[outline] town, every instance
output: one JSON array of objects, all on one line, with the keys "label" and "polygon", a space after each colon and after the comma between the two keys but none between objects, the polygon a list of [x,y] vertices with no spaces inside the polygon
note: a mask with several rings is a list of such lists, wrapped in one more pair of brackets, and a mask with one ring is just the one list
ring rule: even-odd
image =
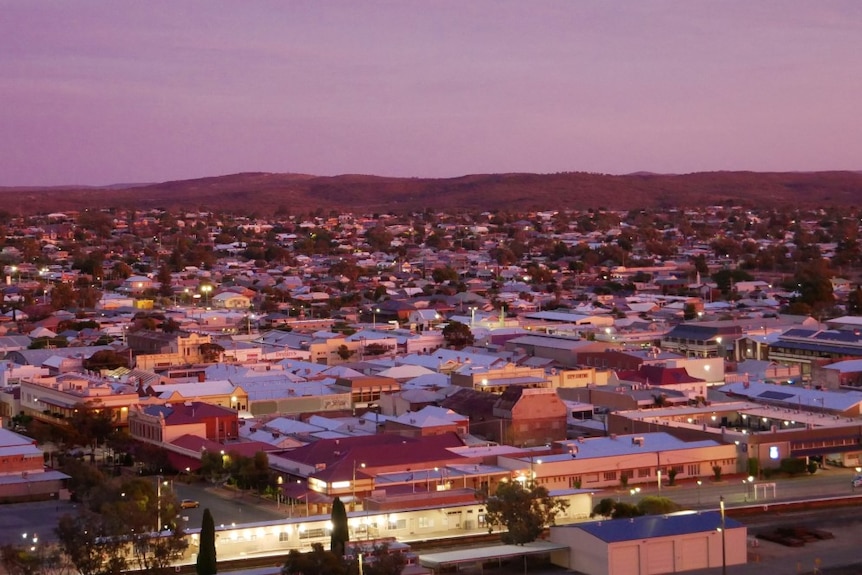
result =
[{"label": "town", "polygon": [[[3,217],[0,391],[0,502],[72,501],[94,510],[111,508],[139,533],[171,532],[180,540],[164,565],[193,563],[200,544],[200,514],[208,496],[229,501],[218,518],[219,560],[308,550],[330,541],[334,506],[346,506],[350,540],[398,542],[506,531],[489,509],[487,498],[509,484],[539,487],[561,504],[550,522],[570,529],[551,531],[552,554],[600,537],[590,520],[603,497],[636,503],[639,492],[685,485],[705,521],[715,521],[719,484],[735,486],[726,503],[740,505],[776,494],[774,478],[803,474],[818,482],[826,469],[841,471],[839,479],[812,488],[844,495],[862,483],[862,367],[862,257],[857,210],[719,206],[656,210],[564,209],[533,212],[279,213],[270,218],[206,212],[98,210]],[[746,530],[725,517],[722,491],[722,529],[736,544],[716,555],[712,536],[683,559],[691,569],[746,562]],[[1,543],[35,555],[38,545],[19,530]],[[272,513],[261,518],[231,501],[252,496]],[[73,530],[96,518],[63,518],[56,532]],[[588,572],[588,567],[566,551],[561,565]],[[59,538],[52,526],[41,527],[41,544]],[[124,505],[135,497],[147,503],[137,516]],[[715,532],[715,525],[694,522],[686,529]]]}]

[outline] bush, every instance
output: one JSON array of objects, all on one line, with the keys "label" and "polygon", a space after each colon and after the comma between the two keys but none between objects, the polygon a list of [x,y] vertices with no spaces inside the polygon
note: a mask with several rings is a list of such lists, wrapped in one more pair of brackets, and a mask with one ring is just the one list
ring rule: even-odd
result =
[{"label": "bush", "polygon": [[758,477],[760,469],[759,461],[757,458],[752,457],[748,459],[747,468],[748,466],[748,475]]},{"label": "bush", "polygon": [[781,460],[779,468],[780,471],[789,475],[797,475],[805,472],[807,467],[806,463],[803,459],[789,458],[785,458]]}]

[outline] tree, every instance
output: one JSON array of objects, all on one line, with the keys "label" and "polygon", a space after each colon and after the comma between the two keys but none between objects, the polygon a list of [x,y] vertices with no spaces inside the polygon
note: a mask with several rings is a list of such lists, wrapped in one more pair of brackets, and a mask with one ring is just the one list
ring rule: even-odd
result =
[{"label": "tree", "polygon": [[209,508],[204,509],[200,535],[200,544],[196,564],[196,571],[197,575],[215,575],[217,572],[217,561],[215,541],[215,528],[213,518]]},{"label": "tree", "polygon": [[[362,572],[365,575],[400,575],[406,564],[406,560],[403,554],[399,552],[390,552],[388,543],[384,543],[379,545],[375,545],[369,550],[367,547],[363,548],[354,548],[350,554],[356,558],[347,566],[347,573],[353,574]],[[363,568],[360,572],[359,565],[359,554],[363,552]]]},{"label": "tree", "polygon": [[450,321],[442,331],[442,335],[448,347],[460,349],[468,345],[472,345],[474,341],[474,337],[470,329],[467,325],[457,321]]},{"label": "tree", "polygon": [[611,498],[603,498],[594,507],[591,513],[591,517],[599,516],[604,517],[611,517],[614,511],[615,505],[616,502]]},{"label": "tree", "polygon": [[446,281],[453,282],[457,282],[459,278],[457,271],[448,266],[443,267],[439,267],[432,270],[432,278],[434,282],[439,284]]},{"label": "tree", "polygon": [[655,496],[645,496],[638,502],[637,507],[641,514],[646,515],[662,515],[679,511],[681,510],[681,506],[675,502],[665,497]]},{"label": "tree", "polygon": [[129,359],[128,354],[119,352],[112,350],[101,350],[92,354],[90,357],[83,360],[82,364],[84,368],[91,371],[112,370],[122,367],[129,368]]},{"label": "tree", "polygon": [[77,516],[65,515],[61,517],[55,530],[61,550],[81,575],[98,575],[118,573],[125,571],[128,565],[124,553],[125,542],[119,533],[111,532],[110,525],[102,516],[83,509]]},{"label": "tree", "polygon": [[331,514],[332,529],[330,550],[338,557],[343,557],[345,553],[345,546],[349,539],[349,533],[347,513],[344,505],[340,498],[336,497],[333,502]]},{"label": "tree", "polygon": [[536,540],[545,527],[554,523],[556,515],[568,508],[568,502],[552,498],[545,487],[537,485],[533,482],[525,483],[518,481],[506,481],[499,484],[494,495],[485,499],[488,525],[499,525],[506,528],[507,532],[501,534],[501,539],[504,543],[521,545]]},{"label": "tree", "polygon": [[68,308],[73,306],[75,302],[75,292],[73,286],[68,283],[62,282],[56,284],[51,291],[51,305],[56,310]]},{"label": "tree", "polygon": [[6,544],[0,547],[0,562],[8,575],[59,575],[69,572],[69,566],[61,552],[55,547],[42,544],[37,544],[34,540],[34,545],[29,547]]},{"label": "tree", "polygon": [[848,315],[862,315],[862,286],[857,285],[856,289],[849,294],[848,293],[847,310]]},{"label": "tree", "polygon": [[282,575],[342,575],[346,572],[343,560],[330,551],[325,551],[321,543],[317,542],[312,544],[312,552],[302,553],[295,549],[290,550],[281,571]]},{"label": "tree", "polygon": [[199,345],[199,352],[201,355],[204,362],[209,363],[213,363],[217,362],[226,349],[217,343],[204,343]]},{"label": "tree", "polygon": [[167,264],[163,264],[160,268],[156,278],[159,283],[159,287],[158,292],[160,296],[166,297],[170,297],[173,295],[171,270]]}]

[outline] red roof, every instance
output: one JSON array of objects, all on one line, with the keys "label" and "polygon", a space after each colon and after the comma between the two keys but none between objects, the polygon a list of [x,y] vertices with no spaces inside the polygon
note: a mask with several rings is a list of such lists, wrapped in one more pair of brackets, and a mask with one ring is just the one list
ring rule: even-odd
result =
[{"label": "red roof", "polygon": [[149,406],[144,409],[144,413],[154,416],[160,413],[163,415],[166,425],[181,425],[199,422],[205,419],[216,418],[220,417],[225,418],[238,418],[237,412],[229,408],[219,406],[203,402],[192,401],[194,402],[174,403],[170,404]]},{"label": "red roof", "polygon": [[[322,480],[347,480],[353,477],[354,469],[357,477],[365,478],[374,475],[370,470],[397,469],[406,470],[424,468],[453,461],[462,461],[463,458],[451,452],[449,448],[463,446],[463,442],[454,432],[439,435],[419,437],[404,437],[393,434],[382,434],[335,439],[320,440],[285,453],[282,457],[302,463],[322,467],[319,471],[311,475]],[[360,466],[366,464],[367,474]]]},{"label": "red roof", "polygon": [[654,385],[659,386],[692,383],[703,383],[704,380],[693,377],[683,368],[672,368],[659,365],[653,365],[645,364],[640,367],[638,374],[650,385]]}]

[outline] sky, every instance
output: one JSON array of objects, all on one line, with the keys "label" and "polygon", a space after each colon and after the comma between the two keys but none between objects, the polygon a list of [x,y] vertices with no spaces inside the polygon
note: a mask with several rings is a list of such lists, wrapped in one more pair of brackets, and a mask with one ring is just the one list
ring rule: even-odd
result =
[{"label": "sky", "polygon": [[0,0],[0,186],[155,182],[257,171],[331,175],[354,173],[412,177],[452,177],[475,173],[580,171],[617,174],[636,172],[683,173],[720,170],[797,171],[862,169],[862,3],[858,0],[390,0],[146,0]]}]

